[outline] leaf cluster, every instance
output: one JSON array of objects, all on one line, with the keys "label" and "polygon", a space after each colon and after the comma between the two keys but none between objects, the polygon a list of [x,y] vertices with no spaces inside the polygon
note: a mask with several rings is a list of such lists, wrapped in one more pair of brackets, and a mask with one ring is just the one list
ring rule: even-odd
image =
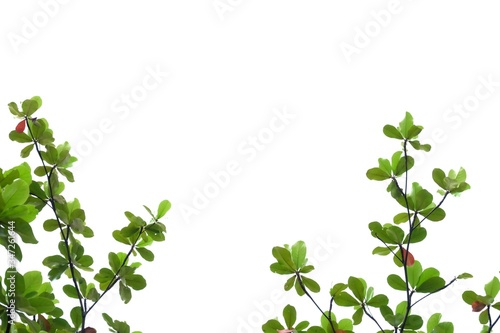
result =
[{"label": "leaf cluster", "polygon": [[[20,154],[21,158],[34,157],[37,162],[31,163],[25,162],[5,171],[0,168],[0,243],[9,255],[9,266],[0,284],[0,332],[31,332],[66,333],[80,331],[87,333],[96,331],[85,322],[88,314],[99,301],[116,285],[123,303],[130,303],[132,292],[144,289],[147,284],[145,278],[137,272],[142,262],[131,262],[131,257],[139,256],[145,261],[152,262],[156,257],[151,249],[152,243],[165,241],[166,226],[160,221],[172,206],[168,200],[161,201],[156,212],[145,206],[147,220],[128,211],[124,212],[127,223],[123,228],[113,231],[112,236],[120,246],[127,246],[127,251],[109,252],[108,257],[108,267],[99,268],[95,274],[93,256],[85,252],[84,239],[94,238],[94,232],[87,224],[85,211],[77,198],[67,199],[64,195],[65,181],[72,183],[75,179],[71,169],[77,158],[71,155],[70,143],[56,144],[48,120],[34,116],[42,105],[41,97],[35,96],[20,103],[20,108],[14,101],[8,105],[11,114],[21,120],[9,135],[10,139],[23,145]],[[34,270],[23,274],[17,271],[16,262],[24,260],[20,243],[39,244],[31,225],[42,210],[49,210],[53,215],[42,223],[45,232],[58,232],[60,240],[56,245],[57,252],[43,259],[42,263],[47,269],[47,281],[43,281],[43,272]],[[63,285],[62,291],[66,297],[76,300],[76,305],[67,313],[57,306],[59,302],[50,281],[67,278],[68,283]],[[103,318],[113,332],[127,333],[131,330],[126,322],[111,319],[110,315],[104,314]]]}]

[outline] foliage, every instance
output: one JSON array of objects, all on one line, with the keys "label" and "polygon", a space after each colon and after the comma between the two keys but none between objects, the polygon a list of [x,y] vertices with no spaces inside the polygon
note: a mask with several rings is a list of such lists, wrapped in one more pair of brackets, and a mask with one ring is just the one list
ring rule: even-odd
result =
[{"label": "foliage", "polygon": [[[431,149],[430,145],[422,143],[417,139],[424,127],[414,124],[412,115],[408,111],[398,126],[388,125],[383,126],[383,132],[387,137],[401,142],[401,148],[389,158],[379,158],[377,167],[370,168],[366,173],[367,179],[388,182],[387,191],[401,208],[394,216],[391,222],[382,223],[375,221],[367,224],[372,236],[381,244],[373,249],[372,254],[391,257],[400,273],[387,275],[387,284],[394,290],[403,292],[401,300],[394,307],[386,295],[375,293],[373,288],[363,278],[351,276],[347,281],[334,284],[329,290],[330,301],[326,310],[320,307],[311,295],[320,292],[320,285],[307,275],[315,269],[307,263],[306,246],[302,240],[292,245],[277,246],[272,249],[272,254],[276,261],[270,265],[271,271],[277,274],[290,276],[283,285],[286,291],[293,289],[300,296],[306,295],[321,313],[319,326],[309,326],[309,321],[302,321],[296,324],[296,309],[291,305],[287,305],[283,311],[284,324],[277,319],[269,319],[261,328],[266,333],[272,333],[285,329],[310,333],[337,333],[354,332],[356,326],[368,318],[377,329],[378,333],[400,332],[413,333],[451,333],[455,330],[452,322],[443,321],[440,313],[433,313],[424,324],[423,318],[416,312],[418,304],[429,296],[447,288],[458,280],[473,277],[468,273],[462,273],[446,281],[437,268],[424,266],[410,251],[411,245],[426,240],[428,221],[437,222],[442,221],[447,215],[442,207],[444,202],[450,195],[456,197],[470,188],[465,170],[461,168],[446,172],[436,167],[432,172],[432,179],[438,187],[436,196],[416,182],[409,183],[409,172],[415,165],[414,158],[408,154],[410,149],[427,152]],[[485,295],[479,295],[470,290],[463,293],[463,300],[472,307],[473,312],[480,312],[479,321],[483,326],[481,332],[491,332],[500,315],[493,316],[493,310],[500,310],[500,302],[495,302],[495,298],[500,290],[500,281],[496,276],[484,287]],[[334,305],[353,309],[351,318],[338,319],[333,310]]]},{"label": "foliage", "polygon": [[[9,265],[0,284],[0,332],[38,332],[61,333],[80,332],[91,333],[95,331],[85,319],[98,302],[114,287],[118,288],[121,299],[125,304],[131,301],[132,290],[137,291],[146,288],[146,279],[137,272],[142,262],[132,262],[132,256],[139,256],[149,263],[155,259],[154,253],[148,248],[155,242],[165,241],[166,226],[159,220],[170,210],[170,202],[166,200],[161,201],[155,213],[146,205],[147,220],[128,211],[124,213],[128,223],[112,233],[113,238],[126,246],[127,252],[109,252],[108,257],[109,266],[98,269],[95,274],[93,257],[85,252],[82,239],[94,237],[94,231],[87,225],[85,212],[77,198],[69,200],[64,196],[65,182],[75,182],[71,168],[76,160],[71,154],[68,142],[56,145],[53,133],[46,119],[33,116],[42,105],[40,97],[36,96],[21,102],[21,109],[14,101],[8,105],[10,112],[21,120],[9,135],[11,140],[24,145],[20,154],[22,158],[27,158],[34,153],[39,161],[32,164],[24,162],[7,170],[0,169],[0,244],[8,251]],[[38,244],[39,235],[35,235],[32,226],[40,212],[45,209],[51,211],[52,217],[43,221],[43,229],[47,232],[58,231],[61,240],[54,247],[54,254],[46,257],[42,263],[47,269],[47,281],[41,271],[34,270],[23,273],[17,271],[16,263],[24,259],[19,240],[27,244]],[[50,281],[67,278],[68,282],[61,289],[66,297],[75,299],[75,306],[67,312],[59,308],[57,296],[61,291],[55,291]],[[129,333],[131,329],[127,323],[112,319],[107,313],[102,316],[112,332]]]}]

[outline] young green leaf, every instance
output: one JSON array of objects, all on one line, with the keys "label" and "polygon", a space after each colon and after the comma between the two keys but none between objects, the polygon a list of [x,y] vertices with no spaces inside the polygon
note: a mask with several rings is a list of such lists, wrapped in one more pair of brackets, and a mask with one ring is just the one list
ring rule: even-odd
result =
[{"label": "young green leaf", "polygon": [[164,201],[161,201],[158,207],[158,212],[156,218],[157,220],[163,217],[168,211],[171,207],[171,203],[167,200],[162,200]]},{"label": "young green leaf", "polygon": [[283,310],[283,315],[286,325],[289,329],[292,329],[296,321],[296,309],[292,306],[288,304]]},{"label": "young green leaf", "polygon": [[348,286],[349,288],[352,292],[355,297],[361,302],[363,302],[365,298],[366,288],[365,284],[360,279],[351,276],[348,280]]},{"label": "young green leaf", "polygon": [[500,282],[498,278],[496,277],[494,277],[491,281],[486,284],[484,288],[487,297],[495,298],[500,290]]},{"label": "young green leaf", "polygon": [[291,250],[292,259],[295,264],[296,267],[301,268],[302,268],[306,261],[306,253],[307,251],[305,243],[303,241],[299,241],[292,245]]}]

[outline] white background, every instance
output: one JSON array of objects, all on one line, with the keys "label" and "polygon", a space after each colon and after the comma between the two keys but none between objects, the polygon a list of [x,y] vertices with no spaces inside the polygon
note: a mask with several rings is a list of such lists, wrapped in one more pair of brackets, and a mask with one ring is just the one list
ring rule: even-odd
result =
[{"label": "white background", "polygon": [[[238,0],[174,1],[38,1],[1,2],[0,123],[0,166],[5,169],[20,163],[21,145],[8,141],[8,134],[18,122],[8,111],[7,104],[40,95],[44,104],[36,115],[48,119],[58,143],[68,140],[81,160],[74,169],[76,183],[67,185],[66,198],[78,197],[97,236],[82,243],[95,258],[97,269],[106,265],[107,252],[128,250],[112,240],[110,232],[127,224],[123,211],[145,214],[142,203],[154,208],[164,198],[174,204],[165,221],[168,229],[167,240],[153,247],[157,260],[138,269],[149,281],[146,290],[133,293],[132,303],[123,307],[116,292],[108,296],[88,320],[100,332],[108,331],[98,312],[105,312],[144,332],[166,332],[193,331],[239,333],[260,332],[262,323],[276,316],[289,301],[298,307],[298,317],[319,324],[319,312],[304,298],[281,292],[286,277],[270,273],[271,247],[304,239],[318,268],[310,276],[321,284],[324,292],[316,298],[324,309],[328,308],[328,287],[353,275],[363,277],[379,292],[391,293],[385,282],[387,274],[397,272],[390,258],[370,255],[377,243],[366,226],[372,221],[388,222],[400,209],[385,191],[386,184],[370,181],[364,176],[367,169],[377,166],[377,157],[387,158],[400,147],[398,142],[384,137],[381,129],[386,123],[397,125],[407,110],[424,129],[420,139],[433,145],[432,153],[420,157],[411,177],[435,193],[430,170],[465,167],[472,190],[444,202],[448,217],[441,223],[428,223],[429,238],[412,249],[424,267],[436,266],[447,281],[466,270],[476,277],[420,305],[420,312],[443,311],[445,319],[455,321],[455,332],[480,331],[477,316],[460,298],[462,289],[473,288],[478,292],[500,269],[496,244],[498,228],[497,166],[500,81],[498,35],[500,28],[497,5],[490,1],[287,1]],[[19,266],[19,270],[44,269],[38,262],[56,251],[57,236],[38,233],[41,249]],[[228,164],[238,164],[237,172],[216,188],[210,175],[224,171]],[[357,331],[376,332],[376,326],[367,320]],[[286,111],[290,116],[287,124],[276,122],[275,115]],[[196,193],[208,190],[211,196],[204,204]],[[197,214],[186,214],[186,206],[196,210],[194,201],[198,204]],[[394,294],[392,307],[403,299],[401,294]],[[350,310],[340,309],[339,317],[350,316]],[[259,137],[258,149],[252,147],[252,137]],[[43,218],[32,224],[39,231]],[[123,101],[131,95],[133,108]],[[157,71],[156,82],[150,72]]]}]

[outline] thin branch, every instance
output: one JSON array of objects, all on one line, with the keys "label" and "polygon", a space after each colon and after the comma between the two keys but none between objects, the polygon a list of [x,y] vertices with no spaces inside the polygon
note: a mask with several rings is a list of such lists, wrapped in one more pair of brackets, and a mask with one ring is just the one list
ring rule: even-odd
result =
[{"label": "thin branch", "polygon": [[109,292],[120,279],[119,274],[122,268],[124,267],[136,246],[140,238],[144,231],[144,227],[141,227],[141,230],[140,230],[136,239],[131,246],[131,247],[123,261],[121,265],[115,274],[106,288],[96,301],[85,311],[85,314],[88,314],[92,309],[102,298],[107,292]]},{"label": "thin branch", "polygon": [[457,279],[456,277],[453,279],[448,283],[444,286],[434,291],[427,294],[413,303],[411,306],[412,307],[421,301],[429,296],[438,292],[445,289],[458,280]]},{"label": "thin branch", "polygon": [[[304,292],[309,298],[325,318],[328,320],[329,324],[332,329],[333,333],[337,332],[336,331],[331,320],[331,316],[327,316],[319,306],[308,292],[306,289],[304,284],[300,276],[300,272],[296,272],[297,282],[298,280],[299,284]],[[333,297],[330,302],[330,307],[331,309],[333,299]],[[332,311],[328,312],[331,313],[331,312]]]},{"label": "thin branch", "polygon": [[36,150],[46,174],[49,192],[49,196],[48,200],[50,203],[49,207],[51,207],[53,212],[54,212],[59,229],[64,242],[69,266],[71,274],[71,278],[74,286],[77,292],[78,298],[80,304],[82,319],[82,327],[84,327],[85,321],[85,314],[83,306],[83,302],[78,282],[76,281],[74,264],[71,255],[69,241],[68,241],[70,234],[71,230],[69,225],[66,226],[67,232],[65,236],[62,223],[57,212],[53,191],[51,180],[52,172],[56,168],[55,164],[49,172],[41,154],[39,143],[34,137],[27,117],[25,119],[28,129],[28,131],[34,144]]},{"label": "thin branch", "polygon": [[384,330],[380,325],[378,322],[371,313],[372,312],[368,310],[364,303],[362,306],[364,312],[377,326],[380,330],[380,331],[384,332]]}]

